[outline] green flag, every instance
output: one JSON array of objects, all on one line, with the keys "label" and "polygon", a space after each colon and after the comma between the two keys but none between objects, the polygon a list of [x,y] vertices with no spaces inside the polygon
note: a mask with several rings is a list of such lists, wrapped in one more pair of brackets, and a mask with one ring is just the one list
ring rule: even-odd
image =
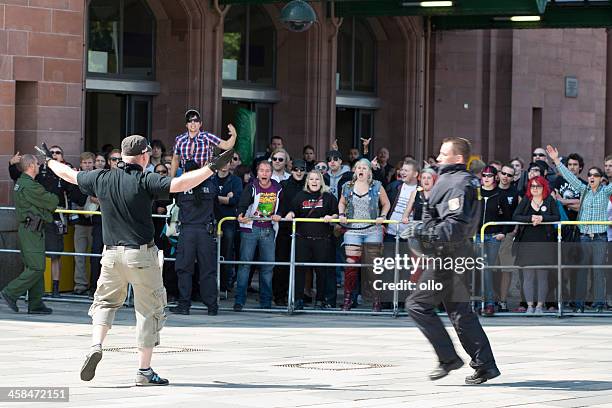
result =
[{"label": "green flag", "polygon": [[236,113],[235,126],[238,134],[235,146],[235,150],[240,154],[242,163],[243,165],[251,166],[253,159],[253,149],[256,131],[256,113],[244,108],[239,108]]}]

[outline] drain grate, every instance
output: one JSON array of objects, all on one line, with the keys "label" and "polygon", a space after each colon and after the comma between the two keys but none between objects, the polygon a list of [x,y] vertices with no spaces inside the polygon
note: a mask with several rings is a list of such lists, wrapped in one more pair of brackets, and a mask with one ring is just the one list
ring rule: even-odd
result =
[{"label": "drain grate", "polygon": [[311,369],[315,370],[336,371],[358,370],[380,368],[394,367],[390,364],[374,363],[363,363],[339,361],[319,361],[315,362],[298,363],[277,365],[276,367],[295,368]]},{"label": "drain grate", "polygon": [[[204,348],[190,347],[178,347],[160,346],[156,346],[155,349],[155,354],[171,354],[180,353],[201,352],[210,351]],[[134,354],[138,352],[138,348],[133,346],[128,347],[113,347],[103,348],[103,351],[112,352],[132,353]]]}]

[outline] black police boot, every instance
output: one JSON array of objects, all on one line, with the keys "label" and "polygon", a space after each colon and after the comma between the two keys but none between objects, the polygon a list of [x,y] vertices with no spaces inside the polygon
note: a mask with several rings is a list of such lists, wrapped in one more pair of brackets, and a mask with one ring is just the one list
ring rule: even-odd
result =
[{"label": "black police boot", "polygon": [[16,313],[20,312],[19,311],[19,309],[17,305],[16,300],[11,299],[9,296],[4,293],[5,292],[0,291],[0,296],[11,309],[12,310]]},{"label": "black police boot", "polygon": [[465,363],[459,358],[455,360],[447,363],[440,363],[438,367],[432,371],[429,375],[430,380],[434,381],[446,377],[451,371],[456,370],[462,367]]},{"label": "black police boot", "polygon": [[60,297],[59,286],[59,281],[57,280],[53,280],[52,292],[51,297],[56,298]]},{"label": "black police boot", "polygon": [[218,170],[223,167],[232,160],[234,153],[234,149],[230,149],[225,151],[218,156],[214,158],[213,159],[208,165],[208,166],[213,172]]},{"label": "black police boot", "polygon": [[186,305],[180,304],[179,305],[172,307],[169,308],[169,311],[174,314],[189,315],[190,315],[190,307]]},{"label": "black police boot", "polygon": [[27,313],[29,314],[33,314],[46,315],[52,314],[53,310],[43,304],[42,306],[36,309],[29,309]]},{"label": "black police boot", "polygon": [[210,316],[217,316],[218,314],[218,305],[214,304],[216,305],[208,306],[207,315]]},{"label": "black police boot", "polygon": [[465,383],[470,385],[477,384],[481,384],[489,380],[497,377],[501,374],[497,367],[493,367],[488,369],[479,369],[475,370],[474,374],[465,378]]}]

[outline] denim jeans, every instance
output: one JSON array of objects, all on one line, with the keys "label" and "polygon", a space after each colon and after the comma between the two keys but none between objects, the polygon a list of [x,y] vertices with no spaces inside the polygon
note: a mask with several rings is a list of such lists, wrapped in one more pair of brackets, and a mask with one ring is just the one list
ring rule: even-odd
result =
[{"label": "denim jeans", "polygon": [[[582,234],[580,238],[581,246],[581,264],[604,265],[606,262],[606,255],[607,237],[603,235],[591,237]],[[605,304],[605,280],[606,268],[593,268],[593,300],[597,305]],[[587,289],[587,280],[589,268],[578,270],[576,278],[576,305],[583,308]]]},{"label": "denim jeans", "polygon": [[[261,228],[254,226],[251,232],[241,232],[240,261],[246,262],[253,261],[256,248],[259,248],[259,261],[271,262],[275,262],[275,233],[273,228]],[[259,265],[259,288],[260,306],[267,308],[271,307],[272,291],[272,278],[273,264],[267,265]],[[251,265],[247,264],[239,265],[237,276],[237,285],[235,301],[236,304],[244,305],[246,301],[246,295],[248,283],[249,273]]]},{"label": "denim jeans", "polygon": [[[501,243],[501,242],[494,238],[496,234],[485,234],[483,247],[486,258],[486,265],[495,266],[497,263],[497,257]],[[501,271],[497,269],[493,270],[488,268],[484,270],[484,295],[485,305],[494,305],[494,292],[493,288],[494,274]],[[480,235],[477,235],[476,242],[480,245]]]}]

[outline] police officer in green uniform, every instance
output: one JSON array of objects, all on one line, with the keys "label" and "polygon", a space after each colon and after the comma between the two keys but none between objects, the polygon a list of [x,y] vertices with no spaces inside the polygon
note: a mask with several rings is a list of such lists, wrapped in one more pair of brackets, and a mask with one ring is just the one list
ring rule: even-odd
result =
[{"label": "police officer in green uniform", "polygon": [[20,165],[23,171],[16,183],[14,189],[14,197],[17,219],[19,223],[18,235],[24,267],[24,271],[0,292],[2,298],[14,312],[18,312],[17,299],[28,291],[28,314],[52,314],[52,309],[45,306],[42,300],[44,285],[45,253],[45,236],[44,227],[46,223],[53,222],[53,212],[58,204],[57,196],[45,190],[43,186],[33,179],[39,174],[39,166],[37,158],[30,154],[24,154],[20,160]]}]

